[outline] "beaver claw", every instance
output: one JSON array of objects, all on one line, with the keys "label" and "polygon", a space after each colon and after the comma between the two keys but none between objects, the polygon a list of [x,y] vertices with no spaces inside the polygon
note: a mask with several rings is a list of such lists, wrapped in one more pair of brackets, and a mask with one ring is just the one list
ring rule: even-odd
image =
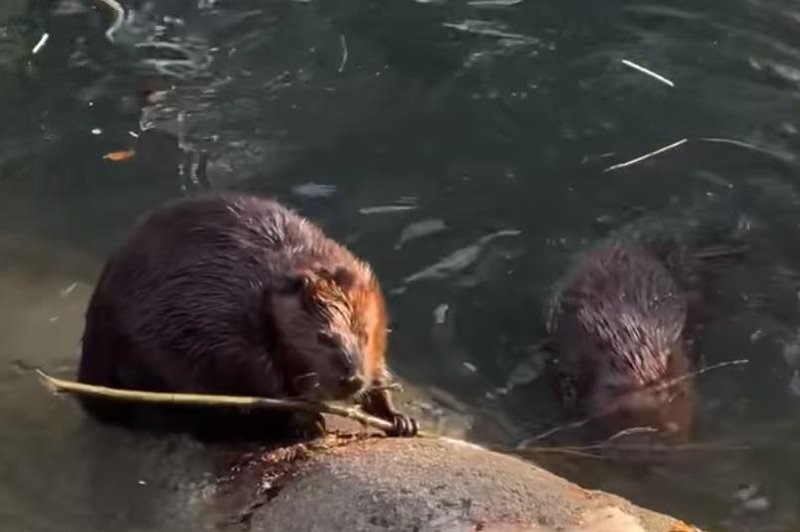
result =
[{"label": "beaver claw", "polygon": [[394,437],[413,437],[417,435],[419,427],[417,421],[412,417],[402,414],[395,414],[391,420],[393,425],[391,429],[386,431],[387,436]]}]

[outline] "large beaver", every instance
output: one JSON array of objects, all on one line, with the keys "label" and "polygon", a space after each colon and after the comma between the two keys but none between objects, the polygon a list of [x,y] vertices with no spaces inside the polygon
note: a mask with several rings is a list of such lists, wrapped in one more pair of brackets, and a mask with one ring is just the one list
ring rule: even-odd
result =
[{"label": "large beaver", "polygon": [[[126,241],[109,257],[87,309],[79,373],[80,382],[130,389],[302,398],[317,400],[357,398],[369,413],[393,422],[392,435],[414,435],[417,423],[394,408],[386,384],[387,314],[379,283],[369,266],[332,240],[308,220],[272,200],[247,195],[226,194],[201,196],[169,202],[142,218]],[[184,408],[144,407],[84,399],[83,406],[96,418],[125,425],[172,430],[177,423],[212,439],[219,432],[234,430],[253,436],[274,435],[289,416],[272,412],[212,412]]]},{"label": "large beaver", "polygon": [[692,379],[686,373],[691,369],[687,352],[687,317],[690,312],[690,301],[698,299],[678,282],[659,255],[646,248],[626,243],[613,242],[600,246],[582,256],[566,277],[557,295],[549,324],[551,340],[564,381],[573,387],[574,398],[588,415],[608,438],[623,431],[648,435],[643,439],[677,443],[687,440],[692,424],[694,395]]}]

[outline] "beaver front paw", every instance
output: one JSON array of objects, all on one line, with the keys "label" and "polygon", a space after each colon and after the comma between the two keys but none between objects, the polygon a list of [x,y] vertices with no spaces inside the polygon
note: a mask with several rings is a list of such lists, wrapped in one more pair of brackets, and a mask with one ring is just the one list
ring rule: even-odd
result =
[{"label": "beaver front paw", "polygon": [[413,437],[417,435],[419,427],[417,421],[413,418],[407,415],[398,413],[399,414],[394,414],[391,420],[393,427],[386,431],[387,436],[394,437]]},{"label": "beaver front paw", "polygon": [[295,413],[291,419],[291,433],[293,437],[302,440],[310,440],[318,438],[326,433],[326,425],[324,417],[320,414],[315,414],[302,412],[300,413]]}]

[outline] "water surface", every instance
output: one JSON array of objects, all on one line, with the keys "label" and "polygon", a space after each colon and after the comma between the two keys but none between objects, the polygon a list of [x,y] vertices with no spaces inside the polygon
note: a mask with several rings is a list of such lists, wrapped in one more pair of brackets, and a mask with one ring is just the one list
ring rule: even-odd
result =
[{"label": "water surface", "polygon": [[[470,439],[507,445],[563,422],[541,373],[534,347],[541,338],[548,294],[576,251],[645,214],[684,226],[728,223],[754,247],[740,265],[720,273],[712,323],[697,345],[700,366],[747,358],[749,365],[706,373],[698,379],[701,396],[695,450],[675,457],[671,465],[646,475],[621,470],[610,463],[543,457],[540,461],[570,477],[716,530],[793,530],[800,526],[800,453],[794,443],[800,435],[800,309],[798,295],[800,204],[797,163],[800,68],[800,11],[794,2],[743,0],[654,3],[622,1],[388,1],[126,0],[126,19],[111,41],[104,35],[113,17],[98,2],[7,0],[0,7],[0,389],[4,430],[0,440],[0,517],[7,530],[173,530],[204,523],[204,488],[214,475],[201,450],[190,441],[150,441],[92,425],[69,400],[52,398],[9,362],[18,358],[70,375],[76,365],[83,309],[103,258],[137,216],[165,199],[201,190],[231,188],[275,195],[314,219],[374,265],[388,293],[392,314],[391,360],[400,376],[475,415]],[[137,105],[136,89],[144,85],[171,89],[146,110]],[[605,170],[685,138],[687,142],[628,168]],[[673,87],[625,65],[625,59],[670,79]],[[135,149],[133,160],[109,162],[104,153]],[[31,53],[44,32],[48,41]]]}]

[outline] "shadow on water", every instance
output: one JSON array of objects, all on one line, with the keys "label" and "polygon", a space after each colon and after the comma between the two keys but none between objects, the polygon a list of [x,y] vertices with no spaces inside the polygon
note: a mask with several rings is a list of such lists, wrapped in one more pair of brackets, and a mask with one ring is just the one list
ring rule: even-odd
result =
[{"label": "shadow on water", "polygon": [[[721,448],[679,457],[667,467],[646,474],[626,472],[609,463],[542,456],[541,463],[585,484],[614,492],[717,530],[789,530],[797,527],[799,486],[797,409],[800,393],[799,225],[797,88],[800,77],[800,13],[791,2],[730,1],[657,3],[417,1],[343,2],[180,0],[125,0],[127,15],[112,44],[104,35],[112,15],[92,2],[6,0],[0,7],[0,333],[0,389],[5,430],[0,441],[0,467],[7,481],[0,489],[0,516],[9,530],[171,530],[202,518],[197,509],[212,470],[201,451],[185,441],[151,442],[90,425],[68,401],[55,400],[5,363],[17,358],[70,372],[76,361],[84,305],[102,258],[136,216],[166,198],[207,188],[234,188],[274,194],[311,216],[375,265],[387,291],[392,312],[392,359],[397,371],[438,401],[473,415],[470,439],[509,444],[563,422],[535,352],[550,291],[576,251],[633,221],[637,211],[701,226],[723,219],[743,232],[755,248],[742,263],[720,276],[712,321],[697,350],[701,365],[746,358],[751,364],[702,376],[696,439]],[[605,169],[685,138],[687,143],[645,161],[609,172]],[[625,58],[671,79],[673,87],[621,63]],[[132,160],[112,162],[104,153],[135,149]],[[745,453],[720,450],[727,443],[747,446]],[[31,51],[46,31],[49,39],[33,55]]]}]

